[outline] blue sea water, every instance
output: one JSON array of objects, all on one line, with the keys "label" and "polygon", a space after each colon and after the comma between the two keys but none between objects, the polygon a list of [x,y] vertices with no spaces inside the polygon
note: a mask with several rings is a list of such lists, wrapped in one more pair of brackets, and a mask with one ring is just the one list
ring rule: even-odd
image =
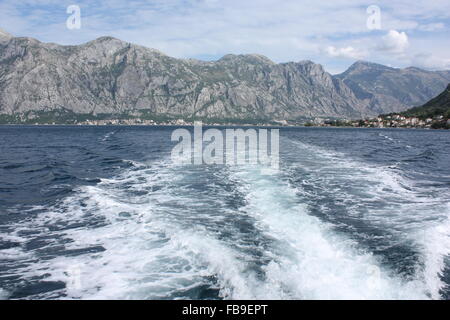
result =
[{"label": "blue sea water", "polygon": [[179,166],[171,162],[170,153],[174,145],[170,138],[173,127],[136,127],[2,126],[0,130],[0,298],[9,299],[450,299],[450,132],[437,130],[303,128],[280,128],[280,171],[265,172],[259,165],[228,166],[224,165]]}]

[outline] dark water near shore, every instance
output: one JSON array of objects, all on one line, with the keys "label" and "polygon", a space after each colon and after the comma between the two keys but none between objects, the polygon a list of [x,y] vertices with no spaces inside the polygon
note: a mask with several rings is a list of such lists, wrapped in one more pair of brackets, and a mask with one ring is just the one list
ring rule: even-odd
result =
[{"label": "dark water near shore", "polygon": [[450,299],[450,132],[436,130],[297,128],[280,128],[280,172],[267,173],[258,166],[176,166],[170,160],[172,127],[34,127],[0,126],[0,298],[53,299],[314,299]]}]

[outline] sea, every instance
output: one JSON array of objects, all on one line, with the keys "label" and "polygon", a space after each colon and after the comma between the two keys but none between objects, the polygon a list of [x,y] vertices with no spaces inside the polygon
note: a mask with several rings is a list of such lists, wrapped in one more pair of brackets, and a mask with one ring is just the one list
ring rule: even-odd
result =
[{"label": "sea", "polygon": [[279,170],[267,170],[258,164],[229,165],[225,164],[195,165],[173,163],[171,154],[174,144],[170,137],[176,127],[164,126],[0,126],[0,299],[319,299],[450,299],[450,131],[413,129],[313,128],[279,128]]}]

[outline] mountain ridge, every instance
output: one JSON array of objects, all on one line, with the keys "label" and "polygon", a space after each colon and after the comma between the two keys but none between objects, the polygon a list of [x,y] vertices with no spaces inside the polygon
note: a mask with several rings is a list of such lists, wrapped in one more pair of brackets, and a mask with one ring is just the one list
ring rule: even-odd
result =
[{"label": "mountain ridge", "polygon": [[378,64],[362,61],[357,61],[344,72],[335,76],[352,89],[356,96],[361,100],[366,101],[373,112],[380,114],[394,112],[400,112],[415,106],[421,105],[441,92],[450,81],[450,71],[428,71],[416,67],[398,68],[394,68]]},{"label": "mountain ridge", "polygon": [[[0,114],[14,115],[35,111],[69,110],[74,113],[85,114],[109,113],[117,114],[142,110],[152,114],[183,118],[264,119],[279,120],[309,117],[334,117],[357,118],[383,113],[378,110],[393,112],[405,110],[408,102],[431,98],[437,90],[442,91],[443,82],[450,83],[450,71],[442,75],[422,70],[409,72],[367,62],[357,62],[341,75],[332,76],[320,65],[308,60],[296,62],[276,63],[260,54],[226,55],[216,61],[204,61],[192,59],[176,59],[157,50],[133,44],[109,36],[105,36],[79,45],[62,46],[54,43],[44,43],[29,37],[12,37],[0,43]],[[394,95],[381,94],[367,84],[367,79],[358,84],[354,77],[374,77],[374,73],[386,72],[392,78],[393,69],[420,83],[429,81],[425,77],[432,78],[431,89],[420,91],[416,97],[406,88],[401,89],[411,96],[409,100],[401,101]],[[368,69],[365,75],[360,75],[363,64]]]}]

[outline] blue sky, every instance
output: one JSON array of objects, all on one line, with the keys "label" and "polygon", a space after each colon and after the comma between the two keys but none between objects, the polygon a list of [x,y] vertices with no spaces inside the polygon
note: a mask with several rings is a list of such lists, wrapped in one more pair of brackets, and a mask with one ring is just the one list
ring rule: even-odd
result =
[{"label": "blue sky", "polygon": [[[450,0],[384,1],[338,0],[153,0],[146,1],[140,0],[125,1],[115,0],[71,0],[0,0],[0,28],[18,36],[31,36],[43,41],[64,44],[78,44],[106,35],[160,50],[168,55],[180,58],[196,58],[204,60],[215,60],[228,53],[260,53],[277,62],[308,60],[323,64],[326,70],[332,73],[341,72],[356,60],[366,60],[396,67],[414,66],[432,70],[450,69]],[[69,5],[78,5],[81,9],[81,30],[69,30],[66,26],[67,15],[66,10]],[[371,4],[380,7],[380,29],[369,29],[366,24],[371,15],[366,11]]]}]

